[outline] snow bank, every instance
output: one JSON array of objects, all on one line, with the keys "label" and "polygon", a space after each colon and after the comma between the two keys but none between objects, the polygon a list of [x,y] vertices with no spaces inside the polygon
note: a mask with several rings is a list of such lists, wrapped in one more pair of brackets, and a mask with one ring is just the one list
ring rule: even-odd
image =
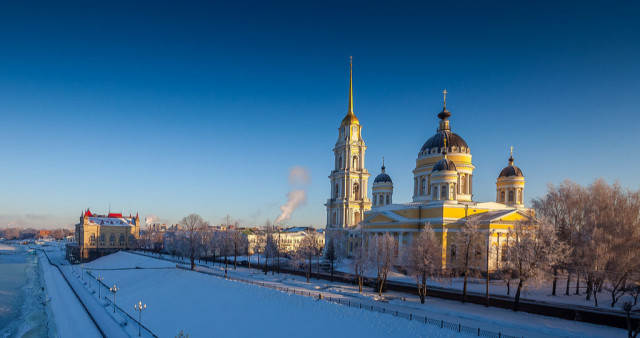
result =
[{"label": "snow bank", "polygon": [[175,268],[175,263],[151,258],[139,255],[127,253],[128,252],[120,251],[97,259],[90,263],[85,264],[87,268],[102,269],[121,269],[144,268],[160,268],[171,267]]}]

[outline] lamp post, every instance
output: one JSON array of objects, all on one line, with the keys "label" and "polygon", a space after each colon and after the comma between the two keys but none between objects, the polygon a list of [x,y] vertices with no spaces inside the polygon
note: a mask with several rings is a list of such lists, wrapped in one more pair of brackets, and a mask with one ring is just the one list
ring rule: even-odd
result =
[{"label": "lamp post", "polygon": [[98,284],[99,298],[101,298],[101,283],[104,278],[101,276],[100,276],[96,277],[96,279]]},{"label": "lamp post", "polygon": [[147,305],[146,304],[142,304],[141,301],[139,303],[134,305],[134,309],[139,312],[139,336],[141,336],[141,315],[142,311],[146,309]]},{"label": "lamp post", "polygon": [[114,299],[113,300],[113,311],[115,314],[115,306],[116,306],[115,302],[116,298],[116,294],[119,290],[119,287],[118,289],[114,283],[114,286],[109,289],[113,294]]}]

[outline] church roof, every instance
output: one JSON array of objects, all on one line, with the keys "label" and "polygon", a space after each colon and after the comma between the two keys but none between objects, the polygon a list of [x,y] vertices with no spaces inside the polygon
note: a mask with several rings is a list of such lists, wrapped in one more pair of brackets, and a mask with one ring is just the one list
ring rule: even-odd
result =
[{"label": "church roof", "polygon": [[383,164],[381,168],[382,172],[382,173],[375,177],[377,178],[374,179],[374,183],[392,183],[391,177],[385,172],[384,159],[383,160]]},{"label": "church roof", "polygon": [[432,172],[443,171],[455,171],[457,170],[455,165],[454,162],[446,158],[444,158],[440,160],[434,165]]},{"label": "church roof", "polygon": [[498,178],[515,176],[524,177],[524,176],[520,168],[514,165],[513,166],[514,161],[513,156],[513,150],[511,150],[511,155],[509,159],[508,166],[503,169],[500,173]]},{"label": "church roof", "polygon": [[429,151],[434,148],[440,149],[440,148],[444,147],[445,138],[448,146],[461,148],[462,147],[468,148],[468,146],[462,137],[448,130],[440,130],[432,136],[425,142],[420,151],[421,152]]}]

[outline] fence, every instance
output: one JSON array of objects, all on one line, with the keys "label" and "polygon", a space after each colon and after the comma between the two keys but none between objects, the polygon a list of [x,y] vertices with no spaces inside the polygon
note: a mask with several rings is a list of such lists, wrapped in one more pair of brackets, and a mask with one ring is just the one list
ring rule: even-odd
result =
[{"label": "fence", "polygon": [[[388,308],[366,304],[351,300],[346,300],[342,298],[330,297],[323,298],[321,292],[313,291],[301,291],[294,288],[284,287],[266,283],[229,276],[228,275],[195,269],[196,272],[240,282],[259,286],[304,296],[314,297],[342,305],[391,315],[404,318],[408,320],[422,322],[428,325],[439,327],[442,329],[447,329],[458,332],[475,335],[482,337],[509,338],[519,338],[519,337],[481,329],[481,328],[466,326],[459,323],[453,323],[426,316],[415,315],[413,313],[387,309]],[[175,268],[186,270],[190,270],[188,267],[177,264]]]}]

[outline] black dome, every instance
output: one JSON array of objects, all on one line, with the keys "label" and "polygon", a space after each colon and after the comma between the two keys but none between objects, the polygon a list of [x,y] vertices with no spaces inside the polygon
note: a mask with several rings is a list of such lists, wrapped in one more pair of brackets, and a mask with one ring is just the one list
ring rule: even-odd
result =
[{"label": "black dome", "polygon": [[510,165],[506,167],[500,172],[499,179],[500,177],[504,177],[517,176],[524,177],[523,173],[522,173],[521,169],[516,166],[512,165]]},{"label": "black dome", "polygon": [[444,158],[440,160],[433,166],[432,172],[443,171],[455,171],[457,170],[455,165],[453,161],[452,161],[448,159]]},{"label": "black dome", "polygon": [[440,130],[435,134],[428,139],[420,150],[420,154],[426,151],[429,151],[434,148],[440,148],[444,147],[444,141],[446,138],[447,147],[456,147],[460,148],[463,147],[468,148],[466,143],[461,136],[447,130]]},{"label": "black dome", "polygon": [[374,180],[374,183],[392,183],[392,181],[389,175],[383,172],[384,173],[379,174]]}]

